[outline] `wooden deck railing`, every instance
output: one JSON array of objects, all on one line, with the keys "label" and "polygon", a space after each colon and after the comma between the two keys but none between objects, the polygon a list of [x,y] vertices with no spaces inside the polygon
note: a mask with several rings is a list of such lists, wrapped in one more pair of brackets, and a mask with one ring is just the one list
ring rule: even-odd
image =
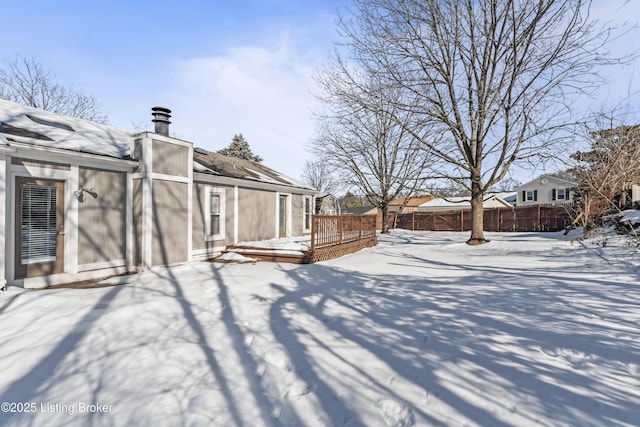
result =
[{"label": "wooden deck railing", "polygon": [[365,239],[376,238],[376,215],[342,215],[338,216],[328,215],[316,215],[312,217],[311,242],[311,251],[326,247],[338,245]]}]

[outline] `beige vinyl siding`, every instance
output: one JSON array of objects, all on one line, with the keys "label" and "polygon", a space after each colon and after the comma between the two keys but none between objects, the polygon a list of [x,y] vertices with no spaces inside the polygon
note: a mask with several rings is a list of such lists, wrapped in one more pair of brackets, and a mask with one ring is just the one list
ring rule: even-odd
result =
[{"label": "beige vinyl siding", "polygon": [[80,167],[79,172],[79,187],[95,190],[96,198],[85,191],[78,203],[78,264],[87,264],[126,259],[126,173]]},{"label": "beige vinyl siding", "polygon": [[225,235],[226,237],[225,244],[229,245],[234,243],[234,235],[235,203],[235,192],[233,187],[226,187],[225,206]]},{"label": "beige vinyl siding", "polygon": [[291,202],[292,209],[291,222],[292,220],[291,229],[292,236],[300,236],[304,234],[304,196],[297,194],[292,194],[292,204]]},{"label": "beige vinyl siding", "polygon": [[192,196],[193,200],[193,209],[192,232],[193,240],[192,244],[194,250],[206,249],[206,236],[205,217],[206,213],[205,200],[206,195],[204,190],[208,185],[194,183]]},{"label": "beige vinyl siding", "polygon": [[134,235],[133,244],[133,264],[137,266],[142,266],[142,253],[143,241],[142,243],[143,236],[142,231],[143,225],[142,204],[143,194],[142,190],[143,186],[143,182],[141,179],[133,180],[133,231]]},{"label": "beige vinyl siding", "polygon": [[27,159],[18,157],[12,157],[10,162],[14,165],[19,165],[27,167],[34,167],[54,169],[61,170],[70,170],[70,165],[66,164],[51,162],[44,161],[40,160]]},{"label": "beige vinyl siding", "polygon": [[133,158],[140,161],[138,165],[135,170],[135,172],[142,172],[144,165],[142,161],[143,151],[143,145],[145,141],[144,139],[137,139],[134,141],[133,148],[133,152],[132,154]]},{"label": "beige vinyl siding", "polygon": [[156,140],[152,140],[152,169],[154,173],[185,177],[188,176],[188,169],[190,164],[189,159],[189,149],[184,146],[169,143]]},{"label": "beige vinyl siding", "polygon": [[[193,250],[201,250],[209,248],[228,245],[233,243],[234,223],[234,188],[232,187],[201,183],[194,183],[193,196],[193,221],[192,225],[193,233]],[[209,214],[207,211],[207,204],[206,200],[208,188],[224,189],[225,223],[225,236],[224,240],[211,241],[207,239],[206,219]]]},{"label": "beige vinyl siding", "polygon": [[158,180],[154,180],[152,190],[153,231],[152,236],[152,265],[169,265],[188,261],[188,200],[187,196],[189,184],[177,182]]},{"label": "beige vinyl siding", "polygon": [[238,193],[238,236],[239,242],[270,239],[276,237],[276,198],[274,192],[253,189],[239,188]]}]

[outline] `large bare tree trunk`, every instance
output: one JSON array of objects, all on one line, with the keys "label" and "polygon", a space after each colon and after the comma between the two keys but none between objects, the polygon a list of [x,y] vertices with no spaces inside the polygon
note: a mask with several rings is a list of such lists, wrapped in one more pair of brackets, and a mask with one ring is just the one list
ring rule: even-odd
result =
[{"label": "large bare tree trunk", "polygon": [[385,234],[389,232],[388,215],[388,209],[389,211],[388,205],[386,205],[381,208],[382,216],[382,220],[381,233]]},{"label": "large bare tree trunk", "polygon": [[481,186],[480,178],[472,177],[471,181],[472,185],[471,192],[471,213],[472,217],[471,236],[467,243],[474,245],[485,243],[488,241],[484,237],[483,217],[484,211],[483,200],[484,196],[484,192]]}]

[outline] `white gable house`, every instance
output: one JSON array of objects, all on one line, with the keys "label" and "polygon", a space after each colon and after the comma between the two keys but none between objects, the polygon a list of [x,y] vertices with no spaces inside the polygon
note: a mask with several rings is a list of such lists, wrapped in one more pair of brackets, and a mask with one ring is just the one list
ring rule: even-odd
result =
[{"label": "white gable house", "polygon": [[518,187],[517,190],[517,206],[536,204],[557,204],[572,203],[574,196],[574,191],[579,183],[550,175],[543,175],[535,179]]}]

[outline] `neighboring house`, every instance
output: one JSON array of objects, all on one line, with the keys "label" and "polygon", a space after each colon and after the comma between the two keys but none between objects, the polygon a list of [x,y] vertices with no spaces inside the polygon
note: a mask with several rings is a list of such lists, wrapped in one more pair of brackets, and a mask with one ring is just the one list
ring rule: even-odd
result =
[{"label": "neighboring house", "polygon": [[518,187],[517,192],[518,196],[516,204],[519,206],[524,206],[534,204],[563,204],[572,202],[574,197],[574,190],[578,185],[578,183],[551,175],[543,175],[535,179]]},{"label": "neighboring house", "polygon": [[331,194],[327,194],[320,196],[316,197],[315,202],[315,213],[319,215],[340,215],[341,211],[339,199],[335,196]]},{"label": "neighboring house", "polygon": [[[450,197],[448,198],[437,198],[424,203],[417,208],[417,212],[430,212],[447,211],[465,209],[471,209],[471,206],[469,197]],[[505,192],[501,193],[490,193],[486,194],[483,203],[484,209],[495,208],[502,208],[507,207],[512,208],[515,201],[516,193],[514,192]]]},{"label": "neighboring house", "polygon": [[229,245],[241,241],[300,235],[310,232],[315,190],[259,164],[193,148],[193,143],[169,137],[170,110],[158,107],[153,109],[155,131],[132,134],[116,128],[35,109],[0,99],[0,245],[0,287],[6,283],[34,288],[125,273],[155,266],[177,264],[211,257]]},{"label": "neighboring house", "polygon": [[389,208],[389,213],[405,213],[417,211],[417,208],[421,205],[427,202],[436,198],[437,196],[429,195],[427,196],[418,196],[406,198],[402,198],[394,200],[390,203]]},{"label": "neighboring house", "polygon": [[360,207],[346,208],[342,209],[342,215],[377,215],[381,213],[380,209],[372,206],[363,206],[365,207]]}]

